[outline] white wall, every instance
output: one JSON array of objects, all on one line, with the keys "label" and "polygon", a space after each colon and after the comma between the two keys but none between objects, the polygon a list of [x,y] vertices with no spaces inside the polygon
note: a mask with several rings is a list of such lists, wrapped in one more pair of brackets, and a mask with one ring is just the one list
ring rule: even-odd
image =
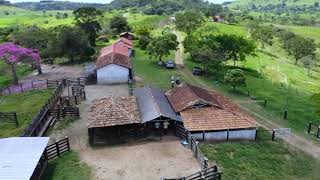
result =
[{"label": "white wall", "polygon": [[125,67],[120,66],[115,64],[111,64],[109,65],[104,67],[97,70],[97,76],[98,84],[117,83],[127,83],[128,81],[129,73],[129,69]]},{"label": "white wall", "polygon": [[[237,130],[229,131],[229,140],[254,140],[256,131],[255,129],[251,130]],[[226,141],[227,139],[227,131],[218,131],[216,132],[205,132],[205,138],[204,140],[211,140],[222,141]],[[195,139],[198,140],[203,140],[203,134],[204,133],[193,133],[191,132]]]}]

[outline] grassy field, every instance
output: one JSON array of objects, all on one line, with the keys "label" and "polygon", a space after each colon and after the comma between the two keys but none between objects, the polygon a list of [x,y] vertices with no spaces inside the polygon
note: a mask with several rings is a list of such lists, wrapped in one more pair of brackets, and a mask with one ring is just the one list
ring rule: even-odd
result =
[{"label": "grassy field", "polygon": [[[11,67],[4,62],[2,61],[0,61],[0,88],[6,87],[7,86],[11,83],[12,77]],[[17,74],[19,78],[20,78],[32,72],[31,66],[27,64],[20,64],[17,69]]]},{"label": "grassy field", "polygon": [[[222,73],[210,78],[200,78],[205,82],[210,85],[234,98],[244,100],[248,98],[243,94],[247,94],[247,90],[250,90],[251,94],[259,99],[267,98],[268,102],[268,107],[264,109],[257,108],[256,104],[250,103],[242,105],[251,111],[255,111],[259,114],[267,114],[274,121],[284,126],[292,128],[301,134],[304,134],[309,121],[316,121],[320,118],[315,113],[315,107],[311,100],[311,94],[319,92],[319,87],[316,85],[320,83],[320,73],[317,71],[312,71],[311,76],[308,76],[307,69],[301,65],[297,66],[293,64],[293,60],[283,49],[278,41],[275,41],[272,47],[268,47],[263,51],[258,51],[256,56],[252,57],[248,57],[246,62],[237,64],[246,71],[247,87],[245,88],[240,88],[241,95],[234,95],[229,92],[231,88],[226,86],[222,83],[214,83],[214,81],[223,81],[223,70]],[[228,25],[216,23],[210,23],[200,29],[200,31],[209,30],[217,34],[236,34],[246,36],[247,33],[245,28],[241,26]],[[283,120],[284,109],[288,109],[289,113],[289,120]],[[306,35],[316,39],[320,38],[320,34],[309,35],[307,30]],[[190,70],[197,65],[192,62],[186,62]],[[295,31],[293,32],[300,33]]]},{"label": "grassy field", "polygon": [[[255,142],[233,142],[213,144],[200,144],[201,149],[207,158],[213,163],[217,163],[223,170],[223,174],[222,178],[226,180],[232,180],[236,179],[241,180],[254,179],[258,180],[281,179],[283,180],[302,179],[314,180],[319,179],[320,172],[318,170],[320,163],[302,152],[292,148],[280,141],[265,140],[265,137],[263,139],[259,139]],[[263,136],[270,137],[270,133]]]},{"label": "grassy field", "polygon": [[71,151],[65,154],[64,154],[60,157],[53,160],[49,162],[48,166],[43,176],[43,179],[48,180],[90,180],[91,174],[91,168],[86,164],[80,161],[79,157],[78,157],[77,153]]},{"label": "grassy field", "polygon": [[7,137],[16,136],[20,136],[27,127],[31,121],[33,117],[46,102],[51,94],[51,90],[36,90],[38,91],[33,91],[27,92],[20,94],[5,96],[0,96],[0,112],[17,112],[18,122],[19,122],[19,126],[17,127],[13,124],[0,122],[0,138]]}]

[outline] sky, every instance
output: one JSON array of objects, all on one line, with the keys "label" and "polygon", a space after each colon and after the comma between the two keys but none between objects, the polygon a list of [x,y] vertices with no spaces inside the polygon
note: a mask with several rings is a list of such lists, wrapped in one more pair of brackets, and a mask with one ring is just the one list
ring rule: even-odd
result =
[{"label": "sky", "polygon": [[[108,3],[113,0],[70,0],[68,1],[79,2],[94,3]],[[39,0],[8,0],[13,3],[18,2],[39,2]],[[225,1],[228,1],[226,0],[208,0],[211,2],[217,3],[221,3]]]}]

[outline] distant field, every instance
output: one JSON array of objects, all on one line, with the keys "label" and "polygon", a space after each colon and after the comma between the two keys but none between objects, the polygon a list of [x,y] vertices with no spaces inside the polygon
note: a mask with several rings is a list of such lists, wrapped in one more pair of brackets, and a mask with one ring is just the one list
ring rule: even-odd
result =
[{"label": "distant field", "polygon": [[[265,6],[269,4],[276,5],[276,4],[280,4],[284,1],[282,0],[236,0],[229,6],[232,7],[236,7],[237,5],[242,6],[246,6],[250,4],[254,4],[258,6],[260,5]],[[317,1],[315,0],[287,0],[284,2],[288,5],[286,6],[307,5],[315,5],[313,4]]]},{"label": "distant field", "polygon": [[[73,22],[72,11],[62,10],[64,11],[45,11],[45,13],[41,11],[34,11],[26,10],[18,8],[5,6],[0,6],[0,27],[4,27],[12,25],[37,25],[43,27],[53,27],[59,25],[65,25],[70,24]],[[58,12],[63,13],[67,13],[69,17],[65,19],[57,19],[55,16]],[[5,15],[6,10],[8,13],[9,11],[9,15]]]}]

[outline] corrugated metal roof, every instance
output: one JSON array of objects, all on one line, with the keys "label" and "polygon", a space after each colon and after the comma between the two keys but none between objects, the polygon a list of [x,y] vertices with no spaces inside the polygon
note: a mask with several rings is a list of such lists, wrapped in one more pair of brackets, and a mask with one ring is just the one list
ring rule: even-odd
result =
[{"label": "corrugated metal roof", "polygon": [[38,162],[44,151],[49,141],[49,137],[14,137],[10,138],[0,139],[0,180],[29,180],[31,177],[36,167]]},{"label": "corrugated metal roof", "polygon": [[141,116],[142,120],[142,124],[143,123],[162,117],[168,118],[174,120],[181,121],[181,120],[180,116],[176,114],[170,104],[165,95],[165,93],[158,89],[153,88],[149,86],[145,86],[147,87],[136,89],[134,90],[134,94],[137,98]]}]

